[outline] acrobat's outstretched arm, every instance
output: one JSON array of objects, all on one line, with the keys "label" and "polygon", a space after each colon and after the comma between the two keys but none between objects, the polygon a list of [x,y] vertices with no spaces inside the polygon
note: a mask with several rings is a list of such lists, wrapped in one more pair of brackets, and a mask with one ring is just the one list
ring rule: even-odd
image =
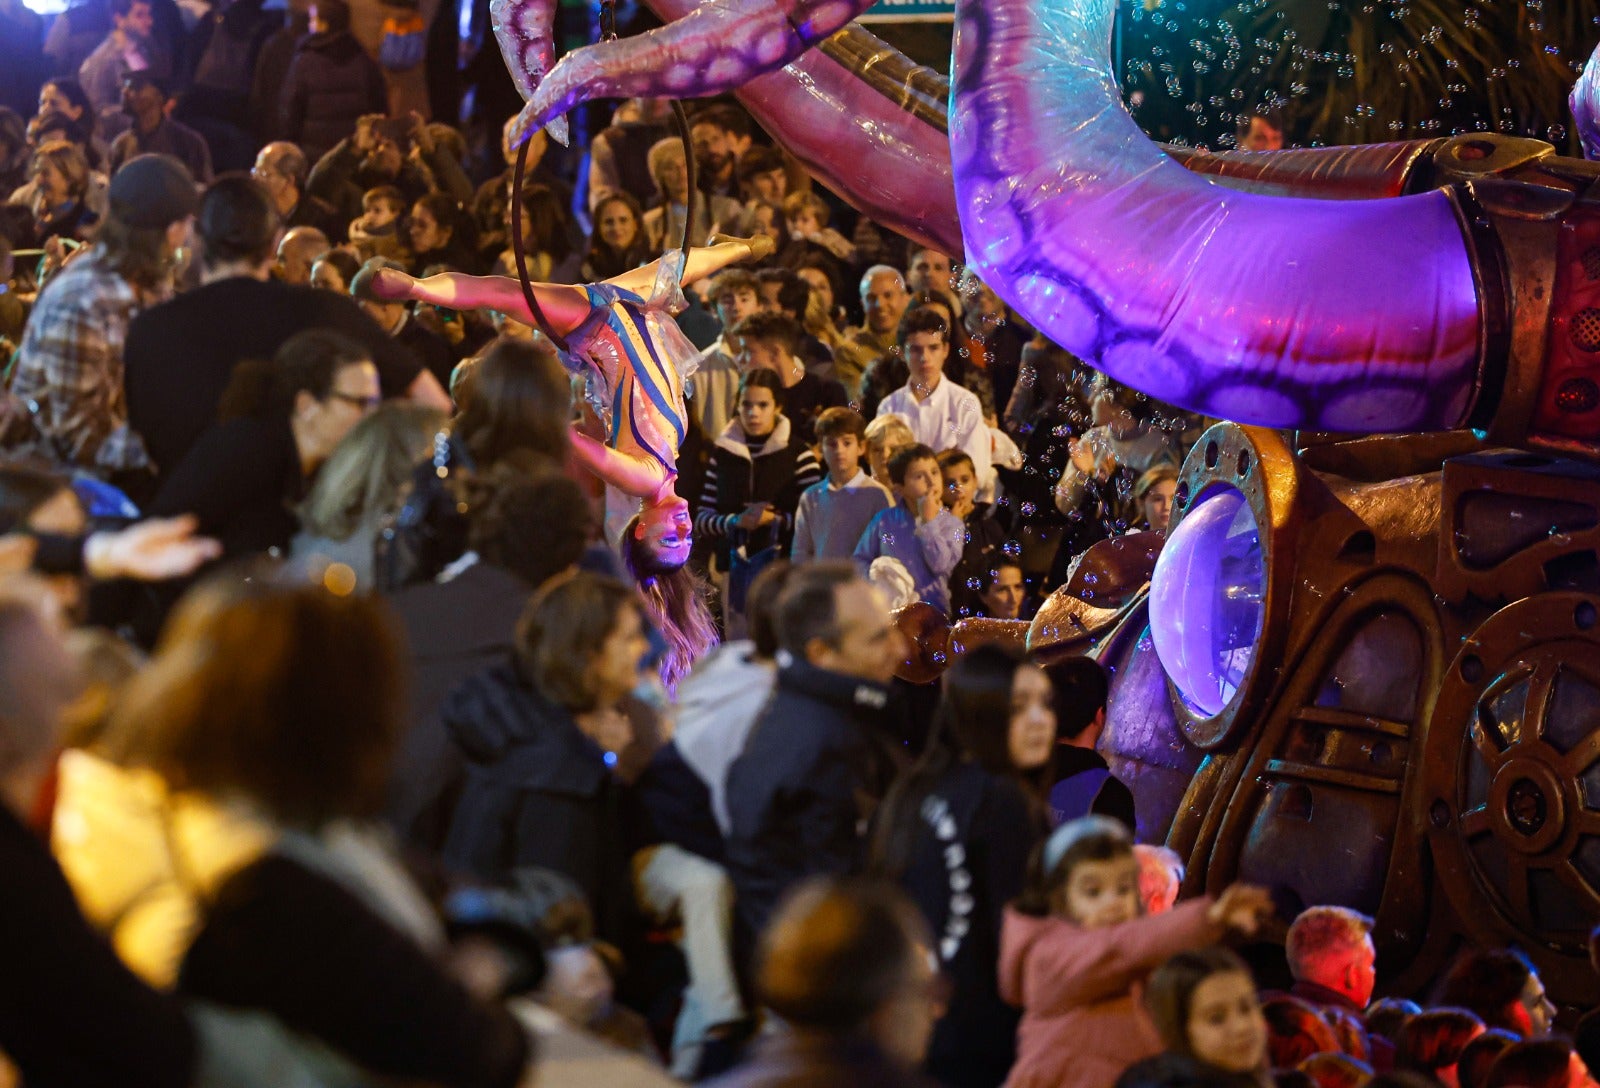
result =
[{"label": "acrobat's outstretched arm", "polygon": [[666,467],[654,458],[623,452],[606,445],[574,427],[570,432],[573,453],[586,469],[607,484],[624,493],[647,501],[656,497],[669,478]]}]

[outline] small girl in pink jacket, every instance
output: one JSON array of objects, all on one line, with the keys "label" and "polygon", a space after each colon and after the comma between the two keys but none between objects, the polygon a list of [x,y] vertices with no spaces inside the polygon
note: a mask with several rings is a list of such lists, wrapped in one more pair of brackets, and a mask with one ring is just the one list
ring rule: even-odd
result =
[{"label": "small girl in pink jacket", "polygon": [[1206,897],[1182,903],[1165,913],[1146,916],[1142,912],[1132,838],[1120,822],[1101,816],[1089,816],[1060,825],[1033,857],[1024,892],[1004,913],[998,987],[1003,999],[1024,1009],[1017,1039],[1017,1057],[1006,1088],[1109,1088],[1126,1067],[1162,1052],[1163,1046],[1142,1004],[1142,990],[1149,974],[1175,953],[1216,943],[1230,928],[1250,935],[1272,906],[1264,889],[1232,885],[1217,899]]}]

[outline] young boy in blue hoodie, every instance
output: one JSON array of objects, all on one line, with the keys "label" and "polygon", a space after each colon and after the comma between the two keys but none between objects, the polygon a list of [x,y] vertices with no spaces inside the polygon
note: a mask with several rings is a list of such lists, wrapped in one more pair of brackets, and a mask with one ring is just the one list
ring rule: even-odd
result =
[{"label": "young boy in blue hoodie", "polygon": [[949,613],[950,601],[948,579],[961,557],[965,540],[965,525],[945,508],[941,500],[943,481],[936,453],[929,447],[919,443],[896,452],[889,461],[889,476],[900,496],[897,503],[874,517],[858,540],[853,557],[864,570],[878,557],[887,556],[899,560],[912,575],[919,599]]}]

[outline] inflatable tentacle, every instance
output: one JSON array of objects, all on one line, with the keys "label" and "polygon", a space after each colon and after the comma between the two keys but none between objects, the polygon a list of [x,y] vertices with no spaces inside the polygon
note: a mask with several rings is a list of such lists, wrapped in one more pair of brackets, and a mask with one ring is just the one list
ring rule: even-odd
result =
[{"label": "inflatable tentacle", "polygon": [[1124,110],[1108,62],[1114,0],[958,0],[950,144],[968,261],[990,286],[1054,341],[1122,381],[1190,410],[1265,426],[1365,432],[1450,428],[1466,419],[1479,373],[1480,308],[1468,246],[1451,193],[1441,191],[1389,200],[1327,201],[1231,191],[1186,170],[1147,139]]},{"label": "inflatable tentacle", "polygon": [[[491,0],[489,8],[492,26],[504,60],[516,86],[525,101],[532,98],[555,63],[553,28],[558,0]],[[552,138],[565,146],[569,141],[568,123],[564,115],[550,119],[547,128]]]},{"label": "inflatable tentacle", "polygon": [[1585,157],[1590,160],[1600,160],[1600,45],[1591,55],[1571,93],[1569,103]]},{"label": "inflatable tentacle", "polygon": [[662,97],[674,99],[709,96],[734,90],[755,77],[782,67],[869,8],[873,0],[707,0],[687,14],[658,29],[624,39],[587,46],[564,56],[538,85],[519,118],[512,138],[519,141],[533,128],[594,98]]}]

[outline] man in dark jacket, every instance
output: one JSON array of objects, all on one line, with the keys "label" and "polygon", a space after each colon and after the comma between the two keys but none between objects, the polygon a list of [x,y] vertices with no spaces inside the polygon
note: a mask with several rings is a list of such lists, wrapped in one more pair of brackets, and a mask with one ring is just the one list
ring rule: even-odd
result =
[{"label": "man in dark jacket", "polygon": [[1095,750],[1106,723],[1108,681],[1103,667],[1090,658],[1070,658],[1048,667],[1057,721],[1056,780],[1048,798],[1057,824],[1093,813],[1117,819],[1132,833],[1137,831],[1134,799],[1130,789],[1111,774],[1108,762]]},{"label": "man in dark jacket", "polygon": [[915,1071],[923,1059],[939,1010],[931,939],[920,913],[892,886],[872,882],[817,879],[798,889],[778,911],[763,939],[756,983],[763,1003],[780,1017],[784,1028],[760,1039],[750,1060],[713,1084],[714,1088],[788,1088],[799,1085],[822,1085],[837,1088],[910,1088],[927,1083]]},{"label": "man in dark jacket", "polygon": [[350,9],[345,0],[316,0],[311,9],[311,33],[298,44],[281,93],[282,129],[284,137],[300,145],[310,159],[317,159],[355,131],[358,117],[387,111],[387,91],[382,71],[350,32]]},{"label": "man in dark jacket", "polygon": [[880,593],[847,562],[825,562],[797,570],[778,601],[777,620],[780,668],[775,695],[755,724],[743,753],[730,767],[726,801],[731,825],[727,843],[727,866],[738,893],[738,918],[745,940],[764,929],[781,894],[807,876],[852,872],[860,860],[861,831],[892,776],[892,755],[885,751],[883,721],[894,667],[904,656],[905,644]]}]

